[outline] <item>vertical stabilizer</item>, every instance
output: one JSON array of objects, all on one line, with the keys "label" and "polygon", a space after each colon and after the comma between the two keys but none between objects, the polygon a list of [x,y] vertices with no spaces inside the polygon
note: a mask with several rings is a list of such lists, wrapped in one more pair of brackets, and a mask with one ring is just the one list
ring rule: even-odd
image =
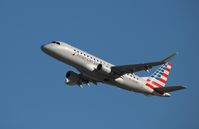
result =
[{"label": "vertical stabilizer", "polygon": [[168,77],[169,74],[172,66],[172,64],[167,62],[167,63],[164,64],[155,71],[151,76],[147,78],[146,83],[146,85],[152,88],[159,88],[164,87],[167,81]]}]

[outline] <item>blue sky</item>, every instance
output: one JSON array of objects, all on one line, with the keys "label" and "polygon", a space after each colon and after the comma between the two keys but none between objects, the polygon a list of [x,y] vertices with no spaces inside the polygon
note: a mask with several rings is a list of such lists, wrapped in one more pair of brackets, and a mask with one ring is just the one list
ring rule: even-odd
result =
[{"label": "blue sky", "polygon": [[[51,129],[67,129],[65,128],[76,129],[82,128],[84,129],[93,128],[97,129],[106,128],[122,129],[134,128],[149,129],[147,128],[175,129],[194,129],[199,128],[198,120],[199,118],[199,99],[198,76],[198,67],[199,63],[198,59],[199,27],[199,2],[195,0],[154,0],[150,1],[146,0],[128,0],[118,1],[102,0],[98,1],[92,0],[58,0],[54,1],[44,0],[43,1],[37,0],[32,1],[24,0],[11,1],[9,0],[1,0],[0,9],[0,34],[1,46],[0,57],[1,61],[0,88],[0,128],[5,129],[42,129],[46,128]],[[167,56],[173,52],[179,52],[176,58],[172,61],[173,67],[168,81],[168,85],[185,85],[189,89],[182,91],[174,92],[170,98],[150,97],[116,88],[102,84],[95,86],[82,88],[76,87],[67,87],[64,83],[64,77],[66,72],[74,69],[44,54],[40,49],[41,45],[53,40],[59,40],[64,41],[106,60],[116,65],[140,63],[159,60]],[[139,73],[139,75],[150,75],[146,73]]]}]

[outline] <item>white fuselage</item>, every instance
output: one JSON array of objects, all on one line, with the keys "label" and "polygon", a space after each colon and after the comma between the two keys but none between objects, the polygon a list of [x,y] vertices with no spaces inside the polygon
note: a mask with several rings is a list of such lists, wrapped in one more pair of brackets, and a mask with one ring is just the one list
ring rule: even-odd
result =
[{"label": "white fuselage", "polygon": [[153,89],[150,88],[145,85],[146,84],[146,80],[145,79],[134,74],[125,74],[117,78],[113,79],[110,78],[109,75],[103,74],[105,73],[96,72],[96,69],[99,64],[103,64],[104,67],[110,68],[114,65],[107,62],[88,53],[70,45],[60,41],[57,43],[49,43],[42,46],[41,48],[44,52],[53,57],[67,64],[76,68],[80,73],[89,78],[97,82],[100,82],[112,85],[124,89],[131,91],[143,93],[149,95],[153,93]]}]

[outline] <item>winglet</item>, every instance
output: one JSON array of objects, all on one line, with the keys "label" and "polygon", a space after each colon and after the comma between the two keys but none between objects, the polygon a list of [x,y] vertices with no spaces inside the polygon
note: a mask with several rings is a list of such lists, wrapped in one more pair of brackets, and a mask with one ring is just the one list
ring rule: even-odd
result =
[{"label": "winglet", "polygon": [[177,53],[176,52],[172,54],[160,62],[166,63],[169,62],[173,57],[174,59],[174,55],[175,57]]}]

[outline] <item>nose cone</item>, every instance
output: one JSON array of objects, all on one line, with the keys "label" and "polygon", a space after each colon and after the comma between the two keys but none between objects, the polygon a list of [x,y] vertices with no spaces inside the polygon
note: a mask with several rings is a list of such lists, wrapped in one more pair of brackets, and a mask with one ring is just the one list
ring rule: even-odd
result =
[{"label": "nose cone", "polygon": [[42,45],[41,48],[42,51],[45,51],[46,49],[45,45]]},{"label": "nose cone", "polygon": [[47,44],[45,44],[41,46],[41,50],[46,53],[48,51],[49,47],[49,45]]}]

